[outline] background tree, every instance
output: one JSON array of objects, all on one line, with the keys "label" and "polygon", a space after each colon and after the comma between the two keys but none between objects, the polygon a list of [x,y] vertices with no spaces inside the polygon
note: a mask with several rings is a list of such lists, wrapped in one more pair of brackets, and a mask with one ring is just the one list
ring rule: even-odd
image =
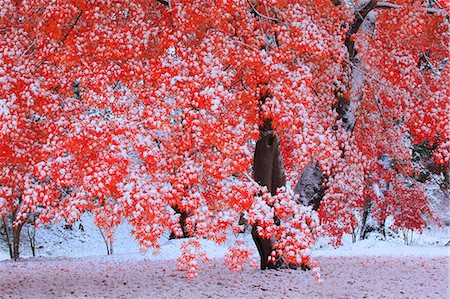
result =
[{"label": "background tree", "polygon": [[[378,219],[387,203],[393,216],[400,212],[416,224],[404,220],[395,222],[396,227],[421,229],[424,224],[424,217],[430,216],[429,205],[424,195],[424,187],[419,182],[411,182],[410,177],[416,177],[423,167],[414,158],[413,149],[418,145],[426,144],[434,157],[435,172],[445,174],[448,164],[448,146],[448,103],[447,99],[449,94],[447,56],[446,48],[448,44],[448,12],[440,4],[429,1],[399,1],[392,3],[372,1],[363,3],[361,10],[365,10],[374,27],[366,32],[360,31],[355,34],[358,64],[352,63],[353,70],[365,79],[359,86],[352,102],[355,122],[353,131],[359,146],[364,152],[368,163],[367,176],[377,181],[382,180],[389,190],[389,202],[372,204],[373,212]],[[374,187],[368,184],[369,189]]]}]

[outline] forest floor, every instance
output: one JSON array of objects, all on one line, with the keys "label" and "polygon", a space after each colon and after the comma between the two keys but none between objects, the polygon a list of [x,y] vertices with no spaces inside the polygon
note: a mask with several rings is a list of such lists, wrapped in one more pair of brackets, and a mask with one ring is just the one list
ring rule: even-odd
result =
[{"label": "forest floor", "polygon": [[124,255],[76,258],[45,258],[25,259],[18,262],[6,261],[0,262],[0,298],[74,298],[78,297],[101,298],[450,298],[449,283],[449,272],[450,256],[425,257],[352,256],[316,257],[320,265],[323,282],[319,283],[315,281],[311,273],[299,270],[273,270],[261,271],[257,269],[247,268],[240,272],[233,272],[223,265],[223,259],[216,258],[202,264],[197,278],[187,279],[184,272],[177,271],[176,260],[152,260]]},{"label": "forest floor", "polygon": [[0,298],[74,298],[78,297],[101,298],[300,298],[450,298],[450,246],[445,246],[450,236],[450,227],[436,227],[425,230],[423,234],[414,234],[411,245],[405,245],[401,233],[392,232],[387,238],[374,234],[370,238],[353,243],[351,236],[345,235],[343,247],[335,249],[328,244],[328,240],[320,240],[312,249],[312,255],[320,266],[323,282],[319,284],[314,279],[312,273],[299,270],[274,270],[262,271],[248,267],[241,272],[233,272],[222,262],[228,245],[233,244],[236,238],[244,238],[250,247],[254,246],[250,235],[230,235],[226,244],[218,245],[210,241],[200,240],[210,260],[201,264],[197,279],[187,279],[185,273],[178,271],[176,259],[180,256],[180,246],[185,240],[168,240],[167,236],[162,236],[160,255],[154,255],[152,251],[140,252],[139,245],[130,233],[131,226],[125,222],[116,229],[113,256],[106,256],[105,245],[98,229],[94,224],[92,215],[86,214],[68,230],[63,223],[42,226],[36,232],[36,257],[32,259],[25,228],[22,236],[21,253],[22,259],[16,262],[10,261],[4,240],[0,240]]}]

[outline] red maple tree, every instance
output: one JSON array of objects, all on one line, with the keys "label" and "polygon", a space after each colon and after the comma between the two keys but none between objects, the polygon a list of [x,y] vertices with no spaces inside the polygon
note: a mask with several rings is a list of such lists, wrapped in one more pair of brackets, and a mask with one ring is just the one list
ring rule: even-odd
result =
[{"label": "red maple tree", "polygon": [[[224,242],[229,230],[240,231],[239,216],[253,227],[253,235],[261,256],[261,267],[277,267],[281,261],[293,266],[303,264],[315,267],[308,250],[319,235],[327,234],[339,244],[341,236],[358,225],[357,208],[362,206],[365,191],[382,155],[395,159],[398,170],[392,177],[397,193],[391,196],[394,205],[415,207],[418,199],[425,206],[422,188],[415,188],[407,192],[400,178],[413,172],[410,145],[426,140],[437,147],[435,158],[437,163],[449,164],[448,74],[445,44],[448,40],[448,7],[431,7],[418,1],[397,1],[393,3],[361,0],[352,6],[340,1],[140,1],[30,1],[3,1],[0,17],[0,32],[4,33],[0,63],[2,140],[1,145],[0,210],[4,220],[10,215],[15,227],[21,226],[31,212],[40,212],[40,220],[76,219],[85,211],[94,211],[97,223],[112,237],[113,228],[125,217],[134,227],[134,234],[144,247],[158,247],[158,239],[165,231],[197,238],[185,243],[183,257],[191,276],[197,268],[194,259],[201,250],[198,237]],[[324,194],[317,212],[302,203],[292,189],[304,169],[312,163],[317,164],[324,178],[320,183]],[[232,268],[241,268],[243,259],[250,256],[239,241],[227,257]],[[397,225],[411,225],[399,218]],[[374,20],[375,30],[366,25]]]}]

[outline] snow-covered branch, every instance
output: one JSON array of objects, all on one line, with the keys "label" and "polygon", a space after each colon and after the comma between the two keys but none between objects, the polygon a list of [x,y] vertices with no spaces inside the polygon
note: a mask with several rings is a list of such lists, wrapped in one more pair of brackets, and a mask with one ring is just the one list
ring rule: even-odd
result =
[{"label": "snow-covered branch", "polygon": [[278,22],[279,20],[268,16],[261,13],[257,10],[254,4],[249,1],[247,1],[251,7],[252,12],[253,12],[260,17],[274,22]]},{"label": "snow-covered branch", "polygon": [[[402,6],[397,4],[381,1],[382,2],[378,2],[374,8],[374,9],[379,8],[394,9],[398,9],[402,8]],[[446,13],[444,9],[440,8],[432,8],[426,7],[428,8],[422,8],[428,13],[439,13],[441,12]]]}]

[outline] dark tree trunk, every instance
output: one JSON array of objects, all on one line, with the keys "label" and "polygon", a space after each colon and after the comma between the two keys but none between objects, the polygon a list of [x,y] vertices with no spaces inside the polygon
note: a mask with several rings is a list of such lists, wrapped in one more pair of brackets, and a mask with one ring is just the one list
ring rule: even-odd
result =
[{"label": "dark tree trunk", "polygon": [[9,230],[6,218],[7,218],[6,216],[2,216],[2,219],[5,233],[6,237],[6,241],[8,246],[10,258],[13,259],[13,250],[11,241],[10,236]]},{"label": "dark tree trunk", "polygon": [[370,213],[372,202],[370,198],[365,198],[363,209],[363,211],[361,227],[360,239],[365,239],[367,235],[368,232],[367,227],[367,220]]},{"label": "dark tree trunk", "polygon": [[30,224],[31,227],[31,230],[29,226],[27,231],[30,247],[32,252],[32,256],[35,257],[36,255],[36,248],[35,235],[36,231],[34,225],[34,223]]},{"label": "dark tree trunk", "polygon": [[113,249],[112,247],[113,243],[112,239],[107,236],[103,233],[103,231],[101,227],[98,227],[100,233],[104,241],[107,252],[107,255],[112,255],[113,253]]},{"label": "dark tree trunk", "polygon": [[[266,186],[271,194],[275,196],[277,188],[281,187],[285,185],[285,178],[279,142],[279,138],[274,131],[271,124],[271,120],[265,120],[263,125],[260,128],[260,136],[255,148],[253,168],[255,181],[262,186]],[[261,260],[261,270],[277,268],[281,265],[278,262],[274,263],[267,261],[273,249],[273,240],[262,238],[257,231],[257,223],[252,228],[252,236],[258,250]]]},{"label": "dark tree trunk", "polygon": [[22,227],[22,225],[21,224],[14,227],[14,225],[12,229],[13,239],[13,258],[14,260],[18,260],[20,256],[20,235]]},{"label": "dark tree trunk", "polygon": [[2,216],[2,219],[6,236],[6,240],[8,244],[8,247],[11,259],[18,260],[20,257],[20,236],[23,225],[23,224],[14,225],[13,220],[16,219],[16,214],[15,212],[10,215],[4,216]]},{"label": "dark tree trunk", "polygon": [[177,237],[172,231],[169,237],[170,241],[171,239],[184,238],[188,238],[190,237],[188,231],[186,227],[186,221],[187,215],[186,211],[182,211],[177,207],[173,207],[176,213],[180,214],[180,221],[179,221],[182,231],[183,235],[181,237]]}]

